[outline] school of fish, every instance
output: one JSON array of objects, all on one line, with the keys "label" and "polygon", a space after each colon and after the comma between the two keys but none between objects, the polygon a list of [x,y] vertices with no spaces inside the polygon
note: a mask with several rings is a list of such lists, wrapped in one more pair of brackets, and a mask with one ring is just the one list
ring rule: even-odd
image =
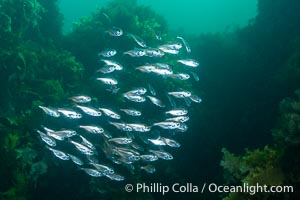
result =
[{"label": "school of fish", "polygon": [[[73,162],[80,170],[92,177],[106,177],[112,180],[121,181],[126,177],[118,171],[135,170],[143,170],[147,173],[152,173],[156,171],[154,164],[158,159],[165,160],[173,160],[173,155],[168,152],[168,148],[177,148],[181,146],[176,140],[176,136],[188,130],[187,122],[189,118],[189,108],[194,104],[201,103],[201,98],[191,91],[183,89],[184,87],[193,85],[199,78],[196,72],[199,65],[198,61],[190,57],[191,50],[187,41],[182,36],[175,37],[173,41],[163,42],[161,36],[155,35],[158,45],[150,46],[140,37],[131,33],[127,33],[120,28],[114,27],[103,33],[112,41],[110,48],[102,49],[98,52],[99,66],[95,72],[94,81],[98,88],[98,96],[91,96],[87,94],[80,94],[70,97],[67,106],[57,107],[40,105],[39,107],[44,114],[43,124],[35,131],[47,148],[56,158],[69,162]],[[126,51],[121,52],[114,48],[114,41],[119,42],[123,40],[133,45]]]}]

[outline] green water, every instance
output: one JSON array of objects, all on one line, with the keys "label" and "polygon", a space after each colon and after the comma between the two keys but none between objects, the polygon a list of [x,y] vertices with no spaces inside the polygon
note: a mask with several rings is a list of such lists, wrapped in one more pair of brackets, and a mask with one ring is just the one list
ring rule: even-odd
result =
[{"label": "green water", "polygon": [[[170,30],[180,30],[181,32],[197,34],[197,33],[220,32],[229,30],[247,25],[249,21],[255,17],[257,12],[256,5],[257,7],[257,0],[245,0],[241,1],[233,0],[184,0],[186,1],[178,0],[138,0],[138,4],[149,6],[155,11],[165,17],[168,23]],[[66,33],[72,30],[72,23],[82,17],[107,4],[108,0],[60,0],[61,11],[64,15],[64,29]]]}]

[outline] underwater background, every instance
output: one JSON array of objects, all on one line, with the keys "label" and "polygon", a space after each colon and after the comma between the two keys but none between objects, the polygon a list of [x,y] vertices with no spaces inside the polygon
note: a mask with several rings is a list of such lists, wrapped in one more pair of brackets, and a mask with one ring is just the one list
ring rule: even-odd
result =
[{"label": "underwater background", "polygon": [[[147,1],[123,0],[101,1],[35,0],[0,0],[0,74],[1,78],[0,121],[0,199],[22,200],[27,199],[181,199],[299,199],[300,161],[300,5],[299,0],[265,0],[236,2],[228,0],[228,5],[221,1],[180,1]],[[36,131],[45,121],[45,114],[38,106],[48,106],[59,107],[66,104],[70,97],[79,94],[96,94],[100,86],[94,83],[95,70],[101,66],[96,55],[111,44],[123,50],[128,50],[129,43],[118,42],[114,44],[105,34],[112,24],[138,36],[150,43],[155,43],[152,32],[147,29],[150,25],[166,41],[170,41],[180,35],[190,44],[191,50],[190,57],[199,61],[198,72],[199,80],[183,86],[200,96],[203,102],[191,106],[189,112],[188,130],[178,135],[176,139],[181,144],[180,148],[172,149],[173,160],[160,160],[155,164],[156,172],[150,174],[140,170],[124,170],[125,181],[112,181],[104,177],[91,177],[80,170],[70,162],[66,162],[53,156]],[[193,193],[170,193],[163,195],[158,192],[126,192],[124,186],[128,183],[132,184],[139,183],[160,183],[166,185],[191,183],[200,186],[204,183],[215,183],[219,185],[240,185],[244,183],[265,185],[292,185],[295,191],[291,193],[258,193],[254,195],[247,193],[210,193],[209,191]],[[159,89],[163,91],[165,85],[172,87],[168,79],[163,79],[164,83]],[[110,95],[102,95],[106,102],[110,102]],[[153,107],[148,106],[143,108],[151,112]],[[135,60],[125,59],[127,65]],[[139,78],[137,72],[131,76]]]}]

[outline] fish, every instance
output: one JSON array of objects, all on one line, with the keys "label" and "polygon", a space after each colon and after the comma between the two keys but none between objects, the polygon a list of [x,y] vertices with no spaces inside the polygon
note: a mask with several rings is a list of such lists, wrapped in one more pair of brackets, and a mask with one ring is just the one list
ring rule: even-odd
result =
[{"label": "fish", "polygon": [[165,143],[167,145],[171,147],[179,148],[181,145],[176,141],[175,140],[163,137],[161,137],[161,141],[162,139]]},{"label": "fish", "polygon": [[140,111],[133,109],[119,109],[124,112],[128,115],[133,116],[141,116],[142,115],[141,111]]},{"label": "fish", "polygon": [[147,95],[147,98],[149,98],[151,102],[155,105],[164,108],[162,107],[166,107],[166,106],[162,101],[155,97]]},{"label": "fish", "polygon": [[123,94],[128,95],[137,96],[144,95],[147,91],[147,89],[143,87],[140,87],[129,91]]},{"label": "fish", "polygon": [[106,174],[105,176],[109,178],[111,180],[117,181],[121,181],[125,180],[125,177],[121,175],[115,173],[113,174]]},{"label": "fish", "polygon": [[48,145],[52,147],[56,146],[56,142],[53,138],[42,132],[38,130],[37,131],[36,129],[37,133],[39,133],[40,137],[42,140],[43,141]]},{"label": "fish", "polygon": [[65,139],[76,135],[77,133],[76,131],[72,130],[63,130],[59,131],[47,132],[47,135],[51,137],[61,141],[65,140]]},{"label": "fish", "polygon": [[70,141],[76,148],[78,150],[82,153],[86,155],[94,155],[94,151],[89,148],[86,146],[74,141],[70,140]]},{"label": "fish", "polygon": [[108,74],[114,72],[115,70],[115,66],[111,65],[105,65],[105,66],[99,69],[98,71],[104,74]]},{"label": "fish", "polygon": [[169,114],[175,116],[180,116],[185,115],[189,112],[185,109],[173,109],[175,110],[171,110],[164,112],[167,114]]},{"label": "fish", "polygon": [[93,144],[84,137],[81,135],[78,136],[81,138],[81,141],[82,139],[81,144],[82,144],[92,150],[95,150],[96,149]]},{"label": "fish", "polygon": [[91,102],[91,97],[84,95],[77,95],[79,96],[74,96],[69,98],[75,103],[87,103]]},{"label": "fish", "polygon": [[191,49],[189,45],[183,37],[177,36],[176,38],[181,40],[183,44],[185,47],[187,53],[191,53]]},{"label": "fish", "polygon": [[148,126],[144,124],[136,124],[130,123],[132,124],[127,124],[128,126],[132,128],[133,131],[142,132],[146,132],[150,131],[151,128]]},{"label": "fish", "polygon": [[111,36],[115,37],[119,37],[123,35],[123,30],[120,28],[116,27],[112,27],[112,28],[106,31],[106,33],[107,33]]},{"label": "fish", "polygon": [[176,98],[183,98],[190,97],[191,96],[191,92],[187,91],[178,91],[174,92],[168,92],[169,95],[171,95]]},{"label": "fish", "polygon": [[154,173],[156,170],[154,166],[152,165],[148,165],[150,164],[144,166],[140,166],[142,167],[140,168],[148,173]]},{"label": "fish", "polygon": [[164,122],[157,122],[152,125],[154,126],[158,126],[164,129],[175,129],[180,128],[180,123],[178,122],[170,121],[166,121]]},{"label": "fish", "polygon": [[156,92],[154,88],[153,88],[151,84],[148,84],[148,86],[150,93],[154,96],[156,96]]},{"label": "fish", "polygon": [[200,80],[198,75],[194,72],[190,72],[192,75],[195,81],[199,81]]},{"label": "fish", "polygon": [[80,125],[79,128],[81,128],[85,130],[90,133],[96,134],[100,134],[104,132],[104,129],[102,127],[98,126],[88,126]]},{"label": "fish", "polygon": [[133,141],[132,140],[131,138],[127,138],[121,137],[123,138],[112,138],[107,141],[112,142],[119,144],[129,144]]},{"label": "fish", "polygon": [[106,49],[105,49],[97,54],[99,55],[97,56],[107,57],[111,57],[116,55],[117,53],[118,52],[114,49],[108,48]]},{"label": "fish", "polygon": [[179,59],[176,61],[187,66],[194,67],[198,67],[199,66],[199,62],[197,60],[189,58],[185,59]]},{"label": "fish", "polygon": [[150,154],[143,154],[145,155],[140,155],[140,159],[146,162],[153,162],[159,159],[158,158],[156,155]]},{"label": "fish", "polygon": [[50,147],[46,146],[46,148],[53,152],[53,154],[57,157],[62,160],[69,160],[70,158],[71,157],[67,154],[61,151],[54,149]]},{"label": "fish", "polygon": [[123,69],[123,67],[119,62],[111,60],[103,59],[100,60],[103,62],[108,66],[113,66],[115,70],[118,70],[119,71]]},{"label": "fish", "polygon": [[165,146],[166,144],[163,140],[162,141],[160,137],[156,139],[148,139],[148,141],[149,141],[153,144],[159,146]]},{"label": "fish", "polygon": [[74,163],[78,165],[84,165],[83,161],[77,157],[73,155],[68,153],[69,154],[67,154]]},{"label": "fish", "polygon": [[167,118],[166,121],[180,122],[183,123],[189,120],[189,117],[184,115],[185,116],[180,116],[171,118]]},{"label": "fish", "polygon": [[113,111],[106,108],[97,108],[100,110],[107,116],[114,119],[120,119],[121,117],[119,114]]},{"label": "fish", "polygon": [[187,80],[191,77],[189,76],[191,75],[183,73],[179,73],[177,74],[171,74],[168,76],[174,79],[183,80]]},{"label": "fish", "polygon": [[107,166],[101,164],[90,162],[89,164],[96,168],[98,172],[102,173],[103,175],[112,174],[114,173],[114,170],[111,168]]},{"label": "fish", "polygon": [[129,100],[135,102],[145,102],[146,100],[146,98],[142,96],[134,95],[128,95],[124,94],[124,97]]},{"label": "fish", "polygon": [[198,96],[196,95],[192,95],[188,98],[191,98],[189,99],[196,103],[201,103],[202,101],[202,99]]},{"label": "fish", "polygon": [[108,123],[114,126],[120,130],[128,132],[126,131],[133,131],[132,127],[124,123],[114,122],[110,122]]},{"label": "fish", "polygon": [[102,115],[102,113],[98,110],[94,108],[85,106],[76,105],[76,107],[83,111],[85,114],[92,116],[98,117]]},{"label": "fish", "polygon": [[54,118],[60,117],[60,114],[56,109],[50,108],[43,106],[37,106],[40,108],[48,115],[52,117],[56,117]]},{"label": "fish", "polygon": [[82,118],[82,114],[79,113],[72,110],[66,109],[58,109],[57,111],[62,114],[66,117],[70,119],[78,119]]},{"label": "fish", "polygon": [[81,168],[81,170],[82,170],[87,174],[93,177],[99,177],[103,176],[103,174],[97,170],[96,169],[86,168]]},{"label": "fish", "polygon": [[159,158],[163,159],[164,160],[172,160],[173,158],[173,157],[170,153],[163,151],[153,150],[149,150],[149,152],[153,153],[155,155]]},{"label": "fish", "polygon": [[132,40],[133,38],[135,42],[141,47],[146,48],[147,46],[144,40],[138,36],[133,34],[128,33],[127,36],[132,38]]},{"label": "fish", "polygon": [[144,50],[145,52],[145,56],[152,57],[161,57],[165,55],[163,51],[158,48],[148,48]]},{"label": "fish", "polygon": [[110,88],[105,89],[113,94],[117,94],[120,89],[121,88],[119,88],[115,86],[110,86]]},{"label": "fish", "polygon": [[133,48],[135,49],[129,50],[123,53],[124,55],[128,55],[132,57],[141,57],[146,55],[146,53],[144,49],[137,48]]},{"label": "fish", "polygon": [[96,79],[107,85],[117,85],[118,83],[119,82],[115,79],[111,78],[98,78]]}]

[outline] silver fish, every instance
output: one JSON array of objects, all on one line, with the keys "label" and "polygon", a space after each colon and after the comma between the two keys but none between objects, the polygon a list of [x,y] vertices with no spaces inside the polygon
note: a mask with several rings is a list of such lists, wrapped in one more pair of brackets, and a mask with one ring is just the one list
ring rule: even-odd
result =
[{"label": "silver fish", "polygon": [[67,154],[61,151],[51,148],[47,146],[46,146],[49,150],[53,152],[54,155],[62,160],[69,160],[70,158]]},{"label": "silver fish", "polygon": [[187,66],[194,67],[198,67],[199,66],[199,62],[197,60],[188,58],[189,59],[180,59],[176,61]]},{"label": "silver fish", "polygon": [[60,114],[56,109],[50,108],[43,106],[37,106],[40,108],[48,115],[52,117],[59,117],[60,115]]},{"label": "silver fish", "polygon": [[161,138],[165,143],[166,144],[171,147],[173,147],[177,148],[181,146],[178,142],[172,139],[161,137]]},{"label": "silver fish", "polygon": [[180,39],[184,45],[187,52],[188,53],[192,52],[191,51],[191,49],[189,45],[183,37],[177,36],[176,38]]},{"label": "silver fish", "polygon": [[84,112],[84,113],[88,115],[97,117],[102,115],[102,113],[98,110],[94,108],[83,106],[77,105],[75,106]]},{"label": "silver fish", "polygon": [[146,101],[145,97],[139,96],[128,95],[124,94],[124,97],[129,100],[135,102],[141,102],[139,103],[144,102]]},{"label": "silver fish", "polygon": [[97,108],[102,111],[105,115],[114,119],[120,119],[121,117],[119,114],[111,110],[104,108]]},{"label": "silver fish", "polygon": [[187,80],[191,77],[190,76],[189,74],[182,73],[178,73],[180,74],[173,74],[169,75],[169,77],[180,80]]},{"label": "silver fish", "polygon": [[131,127],[133,131],[142,132],[146,132],[150,131],[150,127],[146,125],[142,124],[126,124],[130,127]]},{"label": "silver fish", "polygon": [[138,96],[145,94],[147,91],[147,89],[143,87],[140,87],[129,91],[123,94],[127,95]]},{"label": "silver fish", "polygon": [[93,166],[98,170],[96,171],[98,171],[104,175],[111,174],[115,173],[113,172],[115,171],[111,168],[107,166],[101,164],[90,162],[92,163],[88,163]]},{"label": "silver fish", "polygon": [[173,158],[173,157],[170,153],[163,151],[153,150],[149,150],[149,152],[153,153],[155,155],[159,158],[166,160],[172,160]]},{"label": "silver fish", "polygon": [[121,175],[115,173],[113,174],[106,174],[105,176],[109,178],[111,180],[117,181],[121,181],[125,180],[125,177]]},{"label": "silver fish", "polygon": [[146,154],[144,155],[140,155],[140,159],[147,162],[152,162],[158,160],[158,157],[156,155],[150,154]]},{"label": "silver fish", "polygon": [[117,85],[118,83],[119,82],[115,79],[111,78],[97,78],[97,80],[98,80],[105,84],[110,85]]},{"label": "silver fish", "polygon": [[161,107],[165,107],[165,104],[162,103],[162,101],[155,97],[147,95],[147,96],[154,105]]},{"label": "silver fish", "polygon": [[103,59],[100,60],[103,61],[106,65],[111,66],[112,66],[116,69],[114,70],[122,70],[123,68],[123,66],[119,63],[115,61],[111,60]]},{"label": "silver fish", "polygon": [[82,140],[81,143],[85,146],[91,149],[91,150],[95,150],[96,149],[93,144],[84,137],[80,135],[79,136],[81,139]]},{"label": "silver fish", "polygon": [[167,111],[166,114],[169,114],[175,116],[180,116],[185,115],[189,112],[185,109],[172,109],[174,110]]},{"label": "silver fish", "polygon": [[68,153],[68,155],[75,164],[79,165],[83,165],[84,164],[81,159],[80,159],[77,157],[73,155]]},{"label": "silver fish", "polygon": [[160,137],[156,139],[148,139],[148,141],[149,141],[153,144],[159,146],[165,146],[166,144]]},{"label": "silver fish", "polygon": [[87,174],[93,177],[100,177],[104,175],[100,172],[94,169],[88,168],[81,168],[81,170],[82,170]]},{"label": "silver fish", "polygon": [[86,126],[80,125],[79,127],[86,130],[88,132],[95,134],[100,134],[104,132],[104,129],[102,127],[96,126]]},{"label": "silver fish", "polygon": [[56,141],[51,137],[50,137],[46,134],[38,130],[36,130],[39,134],[42,140],[48,145],[53,147],[56,146]]},{"label": "silver fish", "polygon": [[123,53],[123,54],[128,55],[132,57],[140,57],[145,56],[146,53],[144,49],[136,48],[131,50],[130,50]]},{"label": "silver fish", "polygon": [[168,92],[168,94],[173,96],[177,98],[183,98],[190,97],[191,96],[191,92],[185,91],[178,91],[174,92]]},{"label": "silver fish", "polygon": [[157,48],[148,48],[146,49],[145,50],[145,56],[152,57],[160,57],[164,56],[164,52],[161,50]]},{"label": "silver fish", "polygon": [[120,130],[125,131],[132,131],[133,130],[132,127],[131,127],[128,125],[124,123],[114,122],[109,122],[110,124],[114,126]]},{"label": "silver fish", "polygon": [[105,49],[98,54],[98,56],[109,57],[115,56],[117,53],[118,52],[114,49],[108,49],[110,48],[106,49]]},{"label": "silver fish", "polygon": [[153,126],[158,126],[164,129],[171,129],[169,130],[174,129],[180,128],[180,123],[178,122],[168,121],[164,121],[166,122],[158,122],[153,124]]},{"label": "silver fish", "polygon": [[189,117],[187,116],[180,116],[172,118],[167,118],[166,121],[170,121],[179,122],[183,123],[189,120]]},{"label": "silver fish", "polygon": [[94,151],[87,147],[77,142],[70,140],[71,143],[82,153],[86,155],[94,155]]},{"label": "silver fish", "polygon": [[139,111],[134,109],[119,109],[124,112],[128,115],[133,116],[140,116],[143,114]]},{"label": "silver fish", "polygon": [[132,142],[132,139],[130,138],[126,138],[122,137],[124,138],[112,138],[107,141],[112,142],[119,144],[128,144]]},{"label": "silver fish", "polygon": [[58,109],[58,113],[59,112],[65,116],[66,117],[70,119],[78,119],[82,118],[82,115],[79,113],[71,110],[63,109]]},{"label": "silver fish", "polygon": [[76,131],[72,130],[60,130],[62,131],[47,132],[47,135],[56,139],[62,141],[67,138],[71,137],[77,134]]},{"label": "silver fish", "polygon": [[144,48],[148,47],[147,46],[143,39],[140,38],[140,37],[133,34],[129,34],[131,33],[127,34],[127,36],[133,38],[136,43],[140,46]]},{"label": "silver fish", "polygon": [[153,71],[151,70],[154,70],[156,68],[155,65],[151,64],[146,64],[148,65],[144,65],[142,66],[136,67],[136,69],[142,72],[149,73]]},{"label": "silver fish", "polygon": [[115,71],[115,67],[112,65],[105,65],[105,66],[99,69],[98,71],[104,74],[108,74],[114,72]]},{"label": "silver fish", "polygon": [[140,168],[144,170],[148,173],[154,173],[156,170],[154,166],[152,165],[145,165],[147,166],[143,166]]},{"label": "silver fish", "polygon": [[91,101],[91,97],[83,95],[78,95],[80,96],[76,96],[70,97],[71,100],[76,103],[89,103]]},{"label": "silver fish", "polygon": [[112,28],[106,31],[109,35],[114,37],[118,37],[123,35],[123,30],[120,28],[116,27],[112,27]]},{"label": "silver fish", "polygon": [[202,101],[202,99],[198,96],[196,95],[192,95],[188,98],[191,98],[189,99],[196,103],[201,103]]}]

